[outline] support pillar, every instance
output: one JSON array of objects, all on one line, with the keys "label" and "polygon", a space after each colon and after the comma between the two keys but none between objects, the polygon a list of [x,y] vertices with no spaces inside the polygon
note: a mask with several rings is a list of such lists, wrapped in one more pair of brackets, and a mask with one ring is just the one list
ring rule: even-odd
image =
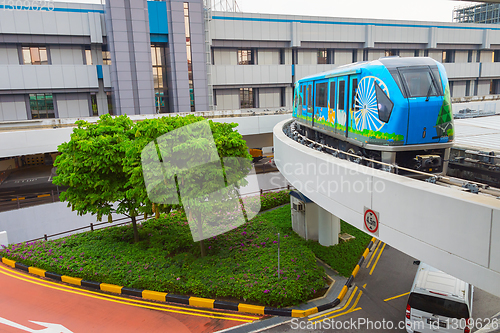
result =
[{"label": "support pillar", "polygon": [[318,214],[318,240],[321,245],[325,246],[329,246],[338,244],[338,236],[340,232],[340,218],[321,208],[323,207],[317,206]]}]

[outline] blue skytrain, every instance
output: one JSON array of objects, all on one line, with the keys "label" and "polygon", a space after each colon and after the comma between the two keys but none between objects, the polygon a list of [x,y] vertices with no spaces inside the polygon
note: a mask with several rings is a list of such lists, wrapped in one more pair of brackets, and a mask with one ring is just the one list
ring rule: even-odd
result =
[{"label": "blue skytrain", "polygon": [[[309,138],[338,149],[379,161],[425,172],[436,173],[445,173],[450,149],[453,144],[454,128],[448,79],[443,65],[433,59],[425,57],[411,58],[389,57],[369,62],[360,62],[339,67],[333,70],[306,77],[295,83],[293,116],[297,122],[299,131]],[[352,161],[360,162],[362,159],[350,157]]]}]

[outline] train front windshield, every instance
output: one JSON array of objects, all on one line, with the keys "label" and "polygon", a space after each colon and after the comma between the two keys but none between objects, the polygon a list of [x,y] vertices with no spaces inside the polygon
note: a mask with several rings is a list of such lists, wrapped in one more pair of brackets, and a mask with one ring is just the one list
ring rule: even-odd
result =
[{"label": "train front windshield", "polygon": [[441,81],[438,70],[436,69],[425,66],[426,67],[412,67],[400,68],[392,70],[390,72],[405,98],[427,97],[434,96],[443,96],[443,93]]}]

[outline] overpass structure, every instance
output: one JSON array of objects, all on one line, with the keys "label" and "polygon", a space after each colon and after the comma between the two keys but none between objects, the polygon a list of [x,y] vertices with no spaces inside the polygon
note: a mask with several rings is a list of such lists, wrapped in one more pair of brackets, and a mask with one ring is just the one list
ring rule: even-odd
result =
[{"label": "overpass structure", "polygon": [[[323,213],[318,216],[325,219],[325,213],[333,215],[370,234],[365,224],[365,213],[371,209],[378,218],[378,227],[373,234],[382,241],[413,257],[418,259],[472,284],[496,296],[500,296],[500,200],[492,196],[471,193],[410,178],[375,169],[344,160],[301,144],[288,137],[282,130],[291,120],[283,120],[273,128],[275,162],[279,170],[290,183],[304,195],[322,208]],[[327,223],[334,223],[335,218],[326,218]]]}]

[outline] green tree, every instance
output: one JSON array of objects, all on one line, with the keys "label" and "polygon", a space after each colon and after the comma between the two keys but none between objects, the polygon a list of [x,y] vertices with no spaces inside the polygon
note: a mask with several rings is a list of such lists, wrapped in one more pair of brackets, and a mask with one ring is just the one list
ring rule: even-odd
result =
[{"label": "green tree", "polygon": [[82,215],[89,213],[96,215],[98,221],[102,221],[102,216],[114,213],[123,214],[130,217],[132,222],[135,242],[139,241],[139,236],[137,228],[136,217],[142,204],[137,198],[125,196],[129,185],[129,176],[124,170],[124,161],[128,147],[132,144],[134,137],[132,132],[133,122],[126,116],[113,117],[104,114],[95,124],[80,120],[76,122],[77,127],[73,131],[70,141],[59,146],[58,151],[62,153],[56,160],[57,174],[53,181],[57,185],[69,187],[60,197],[62,201],[68,201],[68,206]]}]

